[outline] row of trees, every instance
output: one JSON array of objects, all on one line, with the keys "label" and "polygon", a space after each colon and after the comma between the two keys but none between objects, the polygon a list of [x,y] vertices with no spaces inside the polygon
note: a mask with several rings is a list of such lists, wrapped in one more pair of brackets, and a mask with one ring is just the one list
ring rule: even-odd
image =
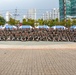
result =
[{"label": "row of trees", "polygon": [[10,18],[9,22],[5,22],[7,21],[2,17],[0,15],[0,25],[5,25],[3,24],[7,23],[11,25],[16,25],[20,23],[20,21],[18,20],[16,20],[12,18]]},{"label": "row of trees", "polygon": [[[71,19],[64,21],[66,20],[60,21],[58,19],[52,20],[51,19],[49,20],[37,19],[39,20],[27,19],[23,19],[22,22],[23,25],[30,25],[34,27],[34,26],[41,25],[47,25],[51,27],[51,26],[58,25],[63,25],[67,27],[70,27],[72,25],[76,25],[76,19],[70,20]],[[11,17],[8,23],[8,24],[13,25],[19,25],[20,24],[20,20],[16,20],[12,18]],[[0,25],[4,25],[6,22],[4,18],[2,17],[0,17]]]},{"label": "row of trees", "polygon": [[12,18],[11,17],[8,23],[8,24],[12,25],[16,25],[20,23],[20,21],[18,20],[16,20]]},{"label": "row of trees", "polygon": [[47,25],[51,27],[51,26],[58,25],[62,25],[68,27],[73,26],[71,25],[76,25],[76,19],[70,20],[70,19],[65,21],[65,20],[60,21],[57,19],[53,20],[49,19],[51,20],[45,20],[41,19],[35,20],[27,19],[29,20],[23,19],[22,24],[25,25],[30,25],[34,26],[41,25]]}]

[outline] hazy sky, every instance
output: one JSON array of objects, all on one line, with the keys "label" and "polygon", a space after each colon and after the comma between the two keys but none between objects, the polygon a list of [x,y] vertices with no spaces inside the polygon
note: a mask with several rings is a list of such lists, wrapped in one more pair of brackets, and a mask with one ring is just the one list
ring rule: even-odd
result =
[{"label": "hazy sky", "polygon": [[58,3],[59,0],[0,0],[0,10],[5,10],[18,8],[19,9],[28,9],[32,8],[43,9],[47,9],[58,8],[59,4],[59,1]]}]

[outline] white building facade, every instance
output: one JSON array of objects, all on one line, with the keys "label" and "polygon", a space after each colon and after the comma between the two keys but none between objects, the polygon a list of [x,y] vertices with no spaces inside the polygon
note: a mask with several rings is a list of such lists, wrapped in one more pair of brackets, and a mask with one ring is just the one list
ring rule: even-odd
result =
[{"label": "white building facade", "polygon": [[51,20],[53,20],[57,18],[59,19],[59,9],[58,8],[54,8],[50,11],[46,11],[43,15],[42,19],[45,20],[53,19]]},{"label": "white building facade", "polygon": [[47,11],[43,14],[42,19],[45,20],[49,20],[51,17],[51,15],[49,11]]},{"label": "white building facade", "polygon": [[57,19],[61,18],[59,16],[59,9],[57,8],[53,8],[51,11],[51,19],[54,19],[59,18]]},{"label": "white building facade", "polygon": [[36,20],[36,9],[29,9],[27,13],[27,17],[28,19],[32,19]]},{"label": "white building facade", "polygon": [[11,17],[11,14],[8,10],[6,13],[6,19],[5,17],[6,21],[7,23],[9,21]]}]

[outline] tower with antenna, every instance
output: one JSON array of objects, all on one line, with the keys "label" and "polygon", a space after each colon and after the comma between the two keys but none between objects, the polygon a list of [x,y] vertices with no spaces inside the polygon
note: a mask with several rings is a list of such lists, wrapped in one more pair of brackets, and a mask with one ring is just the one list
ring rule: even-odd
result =
[{"label": "tower with antenna", "polygon": [[15,22],[16,24],[17,17],[18,15],[19,17],[18,10],[16,7],[14,15]]}]

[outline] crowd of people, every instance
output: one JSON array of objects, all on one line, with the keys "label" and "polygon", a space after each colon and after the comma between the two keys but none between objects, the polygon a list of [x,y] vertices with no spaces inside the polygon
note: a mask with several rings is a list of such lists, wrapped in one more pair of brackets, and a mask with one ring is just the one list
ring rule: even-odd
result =
[{"label": "crowd of people", "polygon": [[47,29],[41,29],[33,28],[31,29],[24,29],[10,30],[11,29],[5,30],[7,29],[3,30],[0,30],[0,41],[52,41],[56,42],[54,41],[58,42],[61,41],[62,42],[63,41],[68,42],[68,41],[72,42],[76,42],[76,30],[65,29],[67,30],[57,29],[55,30],[51,28]]}]

